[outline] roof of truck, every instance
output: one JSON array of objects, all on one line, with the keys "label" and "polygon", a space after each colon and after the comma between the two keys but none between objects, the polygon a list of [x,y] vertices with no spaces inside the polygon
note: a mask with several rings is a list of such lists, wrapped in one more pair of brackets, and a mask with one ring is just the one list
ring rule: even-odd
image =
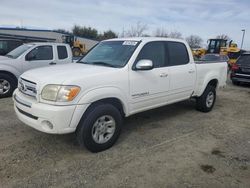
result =
[{"label": "roof of truck", "polygon": [[39,45],[68,45],[64,43],[48,42],[30,42],[25,44]]},{"label": "roof of truck", "polygon": [[181,42],[185,42],[184,40],[180,39],[169,38],[163,37],[131,37],[127,38],[119,38],[109,39],[105,41],[140,41],[144,42],[157,41],[168,41]]}]

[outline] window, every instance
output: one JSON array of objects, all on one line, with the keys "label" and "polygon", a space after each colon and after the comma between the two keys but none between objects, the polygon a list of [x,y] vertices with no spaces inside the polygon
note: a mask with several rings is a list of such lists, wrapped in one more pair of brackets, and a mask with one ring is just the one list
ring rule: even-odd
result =
[{"label": "window", "polygon": [[66,59],[68,56],[66,46],[57,46],[58,56],[59,59]]},{"label": "window", "polygon": [[52,60],[53,58],[53,53],[52,46],[40,46],[35,48],[30,52],[28,52],[30,53],[26,55],[28,56],[30,60]]},{"label": "window", "polygon": [[156,41],[158,42],[150,42],[144,45],[144,46],[140,52],[137,58],[136,62],[140,61],[138,60],[146,59],[151,60],[153,62],[154,68],[162,67],[166,66],[165,59],[165,47],[164,42],[160,42]]},{"label": "window", "polygon": [[189,55],[187,51],[186,47],[183,43],[175,42],[167,42],[168,46],[168,50],[169,62],[170,66],[183,65],[189,63]]}]

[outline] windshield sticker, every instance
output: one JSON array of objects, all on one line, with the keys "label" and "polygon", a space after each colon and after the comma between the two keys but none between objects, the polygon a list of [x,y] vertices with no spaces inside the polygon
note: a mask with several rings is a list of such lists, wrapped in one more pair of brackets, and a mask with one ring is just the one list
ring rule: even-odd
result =
[{"label": "windshield sticker", "polygon": [[134,46],[139,42],[136,41],[125,41],[124,40],[123,45],[127,45]]}]

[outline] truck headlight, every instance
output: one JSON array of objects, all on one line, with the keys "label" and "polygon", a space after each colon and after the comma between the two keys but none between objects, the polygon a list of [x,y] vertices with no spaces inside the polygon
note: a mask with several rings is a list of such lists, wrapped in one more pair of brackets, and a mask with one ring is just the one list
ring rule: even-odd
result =
[{"label": "truck headlight", "polygon": [[71,101],[78,95],[80,91],[80,87],[76,86],[68,86],[58,85],[54,85],[50,84],[52,85],[47,85],[43,88],[42,93],[41,95],[42,99],[50,101],[61,102],[66,102]]}]

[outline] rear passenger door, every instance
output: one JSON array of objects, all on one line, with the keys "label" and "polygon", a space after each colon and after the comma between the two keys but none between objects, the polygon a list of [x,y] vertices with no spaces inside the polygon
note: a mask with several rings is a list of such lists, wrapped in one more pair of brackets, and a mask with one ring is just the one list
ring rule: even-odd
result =
[{"label": "rear passenger door", "polygon": [[38,46],[33,49],[25,56],[25,60],[26,60],[23,65],[23,72],[27,71],[27,70],[41,67],[48,66],[54,63],[55,59],[53,51],[53,46],[51,45],[41,45],[43,46]]},{"label": "rear passenger door", "polygon": [[67,63],[72,62],[72,58],[68,52],[67,47],[64,45],[59,45],[56,47],[57,55],[57,60],[55,60],[55,63],[59,64],[63,64]]},{"label": "rear passenger door", "polygon": [[167,53],[169,65],[170,85],[170,95],[171,93],[169,100],[172,101],[188,98],[190,97],[194,89],[195,82],[196,78],[196,68],[194,62],[191,62],[189,56],[185,43],[168,41],[167,44]]}]

